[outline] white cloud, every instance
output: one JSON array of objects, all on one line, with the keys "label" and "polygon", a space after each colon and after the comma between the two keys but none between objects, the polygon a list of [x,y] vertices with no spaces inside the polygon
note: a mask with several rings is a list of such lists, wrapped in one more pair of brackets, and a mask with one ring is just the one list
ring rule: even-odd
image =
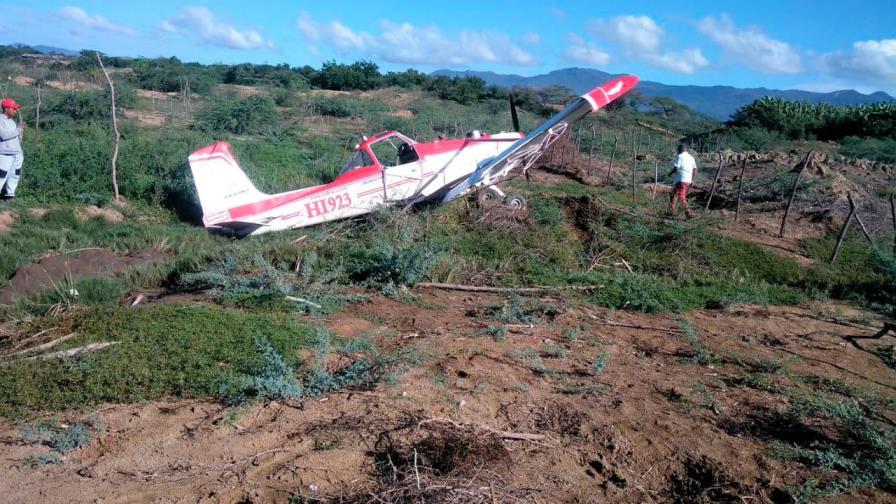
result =
[{"label": "white cloud", "polygon": [[535,57],[515,44],[506,34],[495,32],[462,31],[453,39],[446,36],[435,25],[421,26],[384,20],[379,23],[380,33],[376,34],[355,31],[338,21],[323,23],[315,22],[308,13],[302,12],[296,24],[304,37],[312,46],[312,50],[318,50],[318,45],[327,44],[343,55],[353,52],[376,57],[392,63],[435,65],[462,65],[481,62],[523,66],[533,65],[539,63]]},{"label": "white cloud", "polygon": [[[699,48],[688,48],[678,51],[662,51],[663,44],[666,39],[666,32],[649,16],[621,15],[608,20],[599,19],[588,22],[588,30],[594,35],[610,42],[617,46],[624,55],[642,60],[653,66],[678,73],[687,74],[693,74],[710,63]],[[574,49],[570,47],[567,52]]]},{"label": "white cloud", "polygon": [[588,42],[576,35],[568,33],[567,38],[570,44],[564,53],[564,57],[571,62],[583,64],[591,66],[603,66],[608,64],[611,58],[609,54],[597,47],[594,43]]},{"label": "white cloud", "polygon": [[121,35],[130,36],[136,35],[136,31],[129,27],[121,24],[114,23],[99,15],[89,15],[83,10],[77,7],[71,6],[66,6],[59,10],[59,16],[75,23],[82,27]]},{"label": "white cloud", "polygon": [[820,59],[822,70],[839,78],[884,84],[890,86],[896,85],[896,39],[856,41],[850,51],[839,51],[822,55]]},{"label": "white cloud", "polygon": [[165,32],[171,33],[175,33],[179,30],[171,22],[167,20],[163,20],[157,25],[159,29]]},{"label": "white cloud", "polygon": [[539,33],[532,31],[525,33],[522,37],[522,41],[527,44],[532,45],[538,45],[543,41]]},{"label": "white cloud", "polygon": [[558,7],[552,7],[547,10],[551,15],[560,20],[563,21],[567,20],[568,16],[566,11]]},{"label": "white cloud", "polygon": [[690,48],[679,51],[672,51],[659,54],[650,54],[645,57],[645,60],[652,65],[675,72],[685,74],[692,74],[709,64],[709,62],[698,48]]},{"label": "white cloud", "polygon": [[211,11],[204,7],[185,7],[178,16],[161,22],[158,27],[165,32],[195,34],[202,40],[208,43],[234,49],[252,49],[273,48],[274,44],[256,31],[252,30],[239,31],[233,26],[219,21]]},{"label": "white cloud", "polygon": [[665,32],[649,16],[640,16],[626,15],[614,17],[610,20],[595,20],[589,23],[589,29],[595,34],[620,46],[627,55],[635,55],[648,53],[653,54],[658,52]]},{"label": "white cloud", "polygon": [[802,59],[799,51],[789,44],[770,37],[757,27],[748,27],[744,29],[738,29],[729,15],[723,13],[719,18],[708,17],[704,18],[697,23],[697,30],[721,47],[727,56],[738,63],[761,73],[791,75],[802,73],[803,69]]}]

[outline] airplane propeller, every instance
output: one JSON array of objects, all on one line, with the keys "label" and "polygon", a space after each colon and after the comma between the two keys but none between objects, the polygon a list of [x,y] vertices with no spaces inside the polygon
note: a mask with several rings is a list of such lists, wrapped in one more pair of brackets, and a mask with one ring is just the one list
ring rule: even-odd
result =
[{"label": "airplane propeller", "polygon": [[511,116],[513,127],[514,132],[520,132],[521,130],[516,108],[513,93],[512,95],[512,91],[509,95],[510,106]]}]

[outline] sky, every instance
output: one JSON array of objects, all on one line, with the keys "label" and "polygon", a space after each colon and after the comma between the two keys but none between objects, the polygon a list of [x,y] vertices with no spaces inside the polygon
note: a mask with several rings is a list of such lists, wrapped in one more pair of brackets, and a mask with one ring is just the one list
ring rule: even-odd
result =
[{"label": "sky", "polygon": [[116,56],[175,56],[184,61],[208,63],[261,63],[320,66],[323,61],[353,62],[362,59],[373,60],[385,71],[412,68],[427,72],[440,68],[483,70],[531,76],[570,66],[594,68],[613,73],[627,73],[668,84],[723,85],[823,91],[854,89],[864,92],[881,90],[896,95],[896,2],[853,0],[845,3],[821,0],[677,2],[631,0],[623,3],[582,1],[445,2],[377,1],[193,1],[111,2],[65,0],[15,3],[4,0],[0,2],[0,44],[19,43],[48,45],[75,50],[94,49]]}]

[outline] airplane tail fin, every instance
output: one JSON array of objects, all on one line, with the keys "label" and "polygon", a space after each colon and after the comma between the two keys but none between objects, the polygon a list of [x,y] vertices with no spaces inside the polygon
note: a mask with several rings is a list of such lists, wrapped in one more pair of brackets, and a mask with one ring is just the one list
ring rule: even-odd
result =
[{"label": "airplane tail fin", "polygon": [[221,141],[193,152],[188,159],[203,213],[205,227],[230,220],[228,209],[262,200],[266,195],[258,190],[239,166],[231,151],[231,146],[228,142]]}]

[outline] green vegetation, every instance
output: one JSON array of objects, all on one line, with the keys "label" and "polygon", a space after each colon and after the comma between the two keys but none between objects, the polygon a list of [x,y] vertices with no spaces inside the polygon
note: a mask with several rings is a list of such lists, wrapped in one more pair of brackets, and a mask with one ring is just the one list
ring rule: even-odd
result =
[{"label": "green vegetation", "polygon": [[609,358],[607,352],[601,352],[594,360],[592,364],[592,372],[595,377],[600,377],[604,371],[608,362]]},{"label": "green vegetation", "polygon": [[270,368],[265,366],[265,354],[256,347],[254,340],[261,334],[289,367],[301,364],[296,352],[310,335],[307,328],[283,315],[232,311],[210,306],[158,305],[134,311],[123,308],[90,308],[67,315],[64,321],[78,337],[66,342],[67,348],[100,341],[113,341],[119,343],[99,352],[70,360],[36,361],[20,361],[0,366],[0,389],[7,391],[0,400],[0,416],[22,417],[34,411],[81,409],[105,402],[137,402],[165,398],[205,397],[218,395],[223,385],[241,375],[252,375]]},{"label": "green vegetation", "polygon": [[848,136],[853,136],[896,139],[896,103],[883,103],[850,107],[825,104],[813,104],[806,102],[791,102],[783,99],[766,97],[758,100],[740,109],[733,115],[731,124],[737,126],[762,127],[771,131],[778,131],[790,139],[804,139],[817,138],[823,140],[840,140]]}]

